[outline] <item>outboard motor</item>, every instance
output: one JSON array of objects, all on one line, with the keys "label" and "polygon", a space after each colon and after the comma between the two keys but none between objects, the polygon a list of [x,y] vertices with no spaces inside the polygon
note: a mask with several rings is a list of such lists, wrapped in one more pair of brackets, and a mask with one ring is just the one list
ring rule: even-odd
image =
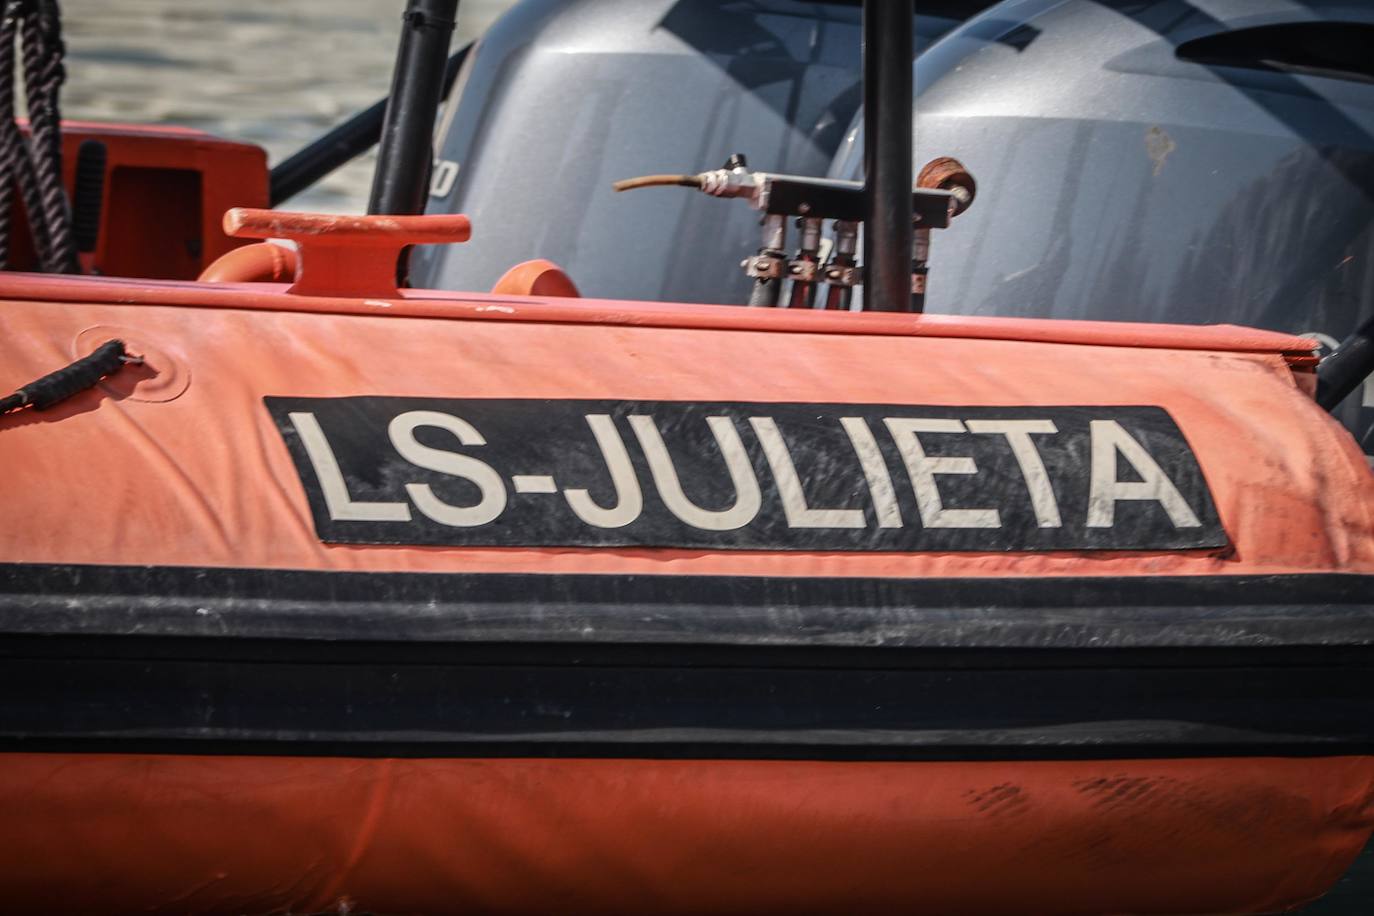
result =
[{"label": "outboard motor", "polygon": [[[747,154],[751,167],[774,174],[824,176],[861,101],[860,10],[858,3],[773,0],[530,0],[513,8],[480,40],[442,130],[429,211],[471,214],[479,227],[462,251],[439,248],[418,252],[410,268],[413,285],[439,289],[489,289],[508,268],[524,259],[547,258],[560,264],[586,295],[605,298],[745,304],[754,281],[737,268],[742,257],[758,248],[758,214],[693,195],[664,192],[612,195],[612,181],[653,172],[695,173],[718,166],[736,151]],[[923,4],[912,25],[918,50],[989,3],[984,0],[942,0]]]},{"label": "outboard motor", "polygon": [[[981,181],[982,203],[931,249],[929,309],[936,312],[1257,325],[1315,336],[1330,348],[1374,314],[1374,57],[1374,7],[1335,0],[1272,3],[1096,0],[1015,0],[957,24],[986,3],[923,3],[915,27],[920,54],[916,66],[916,165],[953,155]],[[487,290],[513,263],[534,257],[555,260],[591,297],[742,303],[758,299],[757,280],[735,266],[759,246],[758,214],[685,194],[611,195],[613,180],[649,172],[697,172],[741,151],[764,173],[859,178],[861,170],[858,8],[842,2],[576,0],[521,3],[482,40],[443,128],[430,211],[472,213],[482,227],[468,247],[419,251],[411,268],[415,286]],[[1374,385],[1365,384],[1335,412],[1374,453]],[[821,259],[854,240],[830,238],[821,245]]]},{"label": "outboard motor", "polygon": [[[1022,0],[1000,4],[954,30],[916,60],[916,161],[954,155],[980,179],[980,203],[943,234],[931,253],[930,311],[971,314],[1256,325],[1316,337],[1332,348],[1374,313],[1374,6],[1326,0],[1256,4],[1247,0],[1128,2],[1121,0]],[[1369,453],[1374,452],[1374,382],[1365,382],[1335,411]],[[860,177],[862,130],[856,123],[830,172],[836,178]]]}]

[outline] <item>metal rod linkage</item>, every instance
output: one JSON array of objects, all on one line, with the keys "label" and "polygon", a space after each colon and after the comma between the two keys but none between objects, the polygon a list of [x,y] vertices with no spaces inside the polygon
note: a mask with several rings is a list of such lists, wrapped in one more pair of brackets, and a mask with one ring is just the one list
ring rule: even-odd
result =
[{"label": "metal rod linkage", "polygon": [[803,217],[797,221],[801,234],[801,238],[796,256],[788,265],[788,273],[792,283],[788,307],[801,309],[814,307],[822,226],[821,218]]},{"label": "metal rod linkage", "polygon": [[785,259],[786,229],[785,216],[770,213],[763,219],[763,243],[757,255],[744,261],[742,265],[753,280],[749,302],[750,307],[777,307],[779,300]]},{"label": "metal rod linkage", "polygon": [[912,252],[910,289],[911,303],[911,311],[917,313],[923,312],[926,293],[931,229],[917,228],[913,232],[913,248]]},{"label": "metal rod linkage", "polygon": [[855,258],[858,234],[858,223],[851,221],[837,220],[834,225],[834,247],[831,258],[824,271],[824,277],[828,285],[824,308],[828,310],[849,311],[852,302],[853,288],[859,281]]}]

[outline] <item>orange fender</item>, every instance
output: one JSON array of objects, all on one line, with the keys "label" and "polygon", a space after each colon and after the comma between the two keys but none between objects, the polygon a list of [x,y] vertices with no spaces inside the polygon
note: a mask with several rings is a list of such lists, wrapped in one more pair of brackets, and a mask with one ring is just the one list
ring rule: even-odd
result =
[{"label": "orange fender", "polygon": [[293,250],[267,241],[234,249],[222,255],[204,269],[198,278],[199,282],[222,283],[255,282],[290,282],[295,278],[298,264],[297,253]]},{"label": "orange fender", "polygon": [[580,293],[570,277],[554,263],[542,258],[519,263],[506,272],[493,287],[492,293],[499,295],[513,295],[580,298]]}]

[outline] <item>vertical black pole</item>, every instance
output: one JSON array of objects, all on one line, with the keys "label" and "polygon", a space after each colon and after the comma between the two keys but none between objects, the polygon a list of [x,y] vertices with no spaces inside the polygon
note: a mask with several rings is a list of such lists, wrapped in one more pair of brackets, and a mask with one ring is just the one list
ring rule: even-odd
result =
[{"label": "vertical black pole", "polygon": [[913,0],[865,0],[863,7],[863,42],[865,153],[864,298],[866,311],[908,311],[911,307],[913,148]]},{"label": "vertical black pole", "polygon": [[437,108],[443,93],[445,66],[459,0],[408,0],[380,142],[379,153],[368,209],[371,214],[407,215],[423,213],[433,155],[433,134]]}]

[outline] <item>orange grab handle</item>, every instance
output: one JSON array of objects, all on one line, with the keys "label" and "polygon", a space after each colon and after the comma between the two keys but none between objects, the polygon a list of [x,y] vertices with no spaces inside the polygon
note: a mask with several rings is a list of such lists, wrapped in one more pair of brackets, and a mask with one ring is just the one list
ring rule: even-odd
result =
[{"label": "orange grab handle", "polygon": [[397,282],[398,260],[402,249],[410,245],[461,243],[471,236],[471,222],[463,215],[384,216],[380,215],[356,216],[235,208],[224,213],[224,231],[231,237],[265,239],[284,238],[296,242],[298,267],[289,294],[301,296],[400,298]]}]

